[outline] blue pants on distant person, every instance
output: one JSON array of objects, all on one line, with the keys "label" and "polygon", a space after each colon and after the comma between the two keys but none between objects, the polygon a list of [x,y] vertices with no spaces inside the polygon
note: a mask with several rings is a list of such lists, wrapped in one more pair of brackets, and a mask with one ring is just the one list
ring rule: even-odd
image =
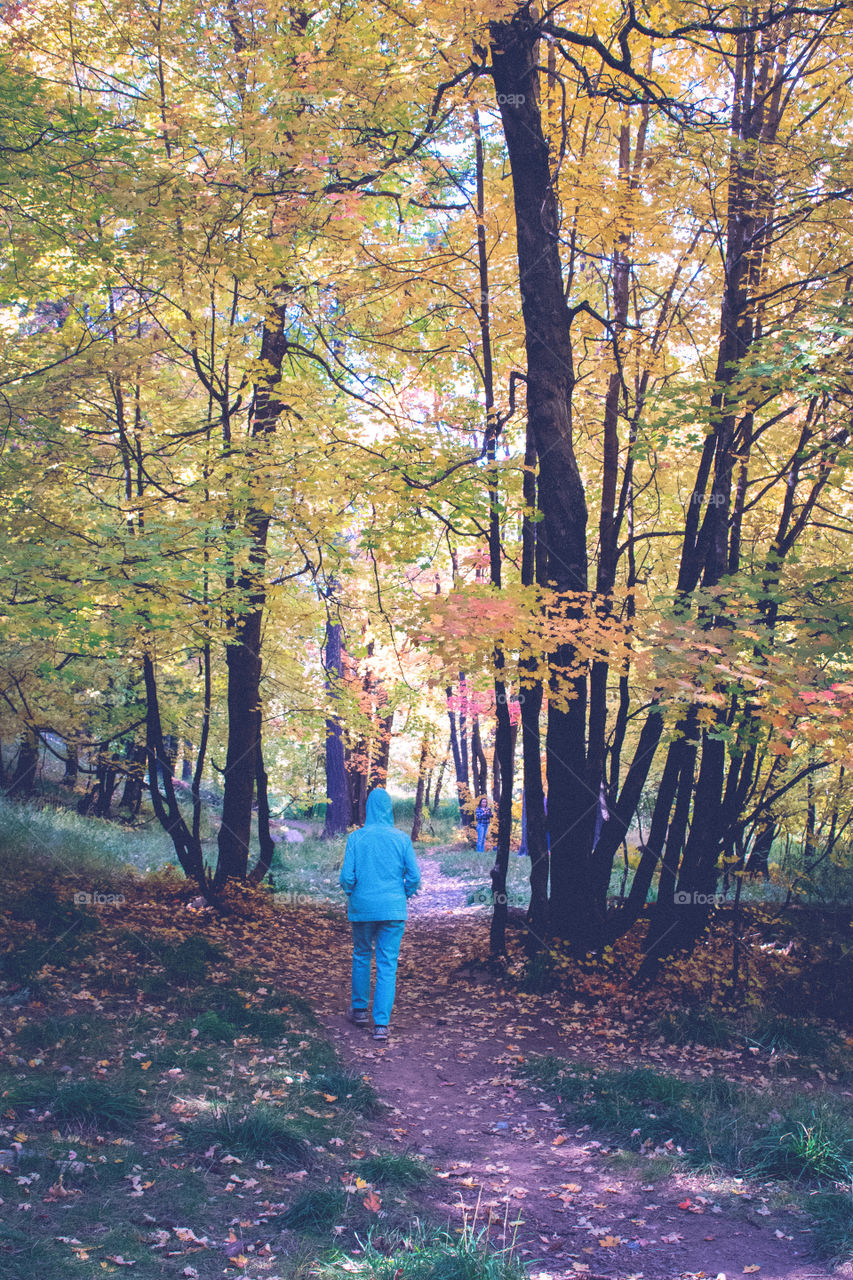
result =
[{"label": "blue pants on distant person", "polygon": [[477,851],[480,852],[485,851],[485,843],[489,825],[488,823],[477,823]]},{"label": "blue pants on distant person", "polygon": [[373,1020],[375,1025],[388,1026],[395,997],[398,956],[406,922],[401,921],[352,921],[353,947],[352,976],[352,1010],[367,1010],[370,1002],[371,968],[374,949],[376,961],[376,980],[373,1001]]}]

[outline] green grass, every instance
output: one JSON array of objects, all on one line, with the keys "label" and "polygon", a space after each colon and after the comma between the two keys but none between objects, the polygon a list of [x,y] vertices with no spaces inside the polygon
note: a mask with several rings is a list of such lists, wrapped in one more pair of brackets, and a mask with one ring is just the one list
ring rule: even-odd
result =
[{"label": "green grass", "polygon": [[384,1108],[379,1096],[373,1086],[361,1076],[353,1072],[338,1070],[326,1070],[313,1076],[307,1091],[334,1098],[336,1107],[340,1110],[348,1111],[370,1117],[378,1115]]},{"label": "green grass", "polygon": [[611,1136],[633,1152],[680,1162],[684,1166],[766,1180],[770,1179],[803,1190],[803,1206],[816,1222],[815,1236],[824,1252],[835,1256],[845,1249],[853,1257],[853,1215],[850,1210],[850,1187],[853,1182],[853,1115],[829,1095],[819,1099],[794,1094],[783,1101],[766,1091],[737,1085],[721,1076],[692,1081],[644,1068],[616,1071],[593,1070],[549,1055],[528,1060],[522,1071],[528,1080],[557,1099],[569,1125],[586,1124]]},{"label": "green grass", "polygon": [[329,1232],[334,1225],[338,1224],[346,1211],[347,1203],[347,1195],[338,1187],[317,1187],[302,1193],[284,1215],[282,1221],[286,1228],[319,1235]]},{"label": "green grass", "polygon": [[765,1134],[755,1139],[751,1145],[751,1173],[757,1176],[789,1181],[853,1182],[853,1127],[848,1116],[841,1116],[834,1108],[824,1104],[819,1104],[804,1116],[801,1104],[789,1118],[774,1123]]},{"label": "green grass", "polygon": [[853,1256],[853,1188],[849,1188],[836,1192],[824,1192],[808,1199],[807,1206],[815,1224],[814,1235],[818,1253],[822,1256],[838,1262],[849,1261]]},{"label": "green grass", "polygon": [[391,1153],[375,1153],[368,1155],[360,1160],[356,1170],[357,1175],[366,1181],[380,1186],[404,1188],[427,1186],[435,1179],[434,1171],[420,1159],[405,1154]]},{"label": "green grass", "polygon": [[523,1069],[528,1078],[557,1097],[567,1109],[567,1121],[584,1123],[605,1131],[634,1149],[652,1149],[670,1140],[681,1148],[684,1161],[695,1167],[790,1181],[809,1180],[817,1183],[847,1179],[853,1177],[853,1120],[845,1109],[828,1099],[819,1102],[796,1094],[786,1101],[781,1115],[771,1095],[738,1085],[719,1075],[700,1080],[686,1080],[664,1072],[642,1068],[614,1071],[592,1071],[549,1056],[531,1059]]},{"label": "green grass", "polygon": [[732,1022],[710,1006],[693,1006],[688,1008],[670,1010],[661,1016],[652,1029],[668,1043],[680,1046],[696,1044],[714,1047],[725,1047],[731,1044],[738,1032]]},{"label": "green grass", "polygon": [[748,1021],[745,1033],[746,1041],[768,1051],[793,1055],[812,1061],[825,1059],[829,1048],[826,1033],[812,1023],[766,1011],[760,1011]]},{"label": "green grass", "polygon": [[373,1232],[360,1241],[362,1248],[357,1256],[341,1253],[311,1269],[320,1280],[345,1280],[354,1275],[369,1280],[446,1280],[525,1280],[527,1272],[510,1241],[503,1249],[490,1242],[488,1231],[468,1222],[457,1235],[417,1223],[414,1231],[399,1234],[395,1240],[377,1240]]},{"label": "green grass", "polygon": [[[176,1251],[182,1247],[170,1224],[185,1225],[213,1242],[223,1239],[223,1225],[265,1201],[274,1207],[253,1226],[253,1238],[267,1241],[289,1280],[295,1280],[303,1253],[312,1262],[378,1222],[365,1194],[346,1194],[341,1181],[358,1161],[346,1153],[366,1139],[358,1126],[383,1108],[376,1092],[361,1075],[346,1070],[303,997],[280,990],[258,996],[259,969],[241,951],[240,967],[233,965],[227,932],[186,934],[174,912],[174,883],[163,885],[164,872],[134,880],[131,913],[144,901],[146,926],[130,930],[128,916],[86,909],[72,900],[80,882],[77,871],[57,862],[53,882],[30,858],[33,846],[26,843],[17,860],[0,861],[0,902],[17,947],[68,937],[99,945],[95,961],[88,946],[69,946],[64,958],[39,972],[33,955],[27,985],[39,996],[4,1010],[6,1069],[0,1078],[0,1147],[17,1142],[15,1199],[0,1205],[0,1274],[4,1280],[63,1280],[114,1271],[109,1255],[131,1259],[136,1280],[162,1280],[165,1254],[154,1248],[166,1230]],[[425,1176],[419,1162],[381,1151],[359,1173],[382,1197],[383,1230],[390,1231],[416,1214],[409,1197]],[[125,873],[110,867],[108,857],[96,860],[99,875],[85,887],[110,892],[132,887]],[[210,1247],[190,1254],[200,1280],[221,1280],[223,1256]],[[73,816],[71,826],[101,837],[105,823]],[[32,1204],[37,1234],[18,1208],[18,1200]],[[286,1213],[291,1233],[282,1258],[281,1230]],[[85,990],[93,999],[76,1014],[78,996]],[[164,889],[162,910],[152,910]]]},{"label": "green grass", "polygon": [[80,891],[90,891],[93,883],[97,889],[100,877],[126,877],[129,868],[138,872],[153,871],[175,863],[174,847],[170,839],[153,817],[132,827],[110,820],[78,815],[73,809],[34,802],[21,804],[0,798],[0,880],[15,879],[19,866],[54,868],[80,876]]},{"label": "green grass", "polygon": [[49,1117],[56,1125],[68,1128],[77,1125],[84,1125],[98,1129],[127,1130],[142,1117],[146,1109],[138,1095],[111,1082],[83,1078],[56,1084],[49,1080],[36,1078],[12,1090],[10,1101],[17,1114],[31,1109],[49,1113]]},{"label": "green grass", "polygon": [[838,1038],[833,1038],[826,1028],[807,1020],[784,1015],[766,1009],[750,1010],[737,1017],[727,1016],[711,1005],[700,1004],[667,1011],[650,1025],[649,1031],[669,1044],[682,1047],[694,1044],[718,1048],[737,1047],[791,1060],[801,1069],[816,1062],[845,1074],[851,1070],[850,1056]]},{"label": "green grass", "polygon": [[184,1129],[188,1143],[194,1151],[217,1146],[221,1148],[219,1155],[233,1155],[251,1157],[264,1157],[292,1167],[302,1166],[311,1158],[309,1144],[294,1129],[275,1108],[260,1104],[249,1106],[229,1103],[214,1107],[185,1124]]},{"label": "green grass", "polygon": [[199,1039],[206,1042],[232,1042],[239,1036],[239,1028],[215,1011],[209,1010],[195,1019],[193,1028],[198,1034]]}]

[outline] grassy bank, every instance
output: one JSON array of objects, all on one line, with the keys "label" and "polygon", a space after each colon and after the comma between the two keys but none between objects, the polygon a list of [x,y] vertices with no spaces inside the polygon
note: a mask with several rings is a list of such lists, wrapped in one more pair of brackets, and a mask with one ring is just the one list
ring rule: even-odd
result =
[{"label": "grassy bank", "polygon": [[619,1070],[594,1069],[553,1056],[539,1056],[523,1064],[522,1073],[528,1082],[556,1101],[568,1129],[584,1126],[606,1135],[620,1147],[620,1154],[633,1153],[660,1174],[678,1167],[729,1176],[744,1180],[777,1190],[783,1203],[791,1203],[812,1219],[815,1242],[821,1255],[843,1260],[853,1260],[853,1122],[848,1104],[830,1093],[777,1093],[736,1083],[717,1073],[705,1078],[689,1079],[642,1067]]},{"label": "grassy bank", "polygon": [[367,1079],[344,1068],[303,999],[280,987],[269,946],[281,924],[269,892],[237,890],[227,896],[228,916],[191,910],[192,888],[174,874],[117,870],[114,848],[79,844],[74,823],[57,827],[53,846],[30,833],[16,855],[8,840],[0,874],[0,934],[4,938],[0,986],[0,1272],[5,1280],[88,1280],[129,1270],[142,1280],[168,1277],[297,1279],[310,1271],[330,1277],[359,1271],[378,1253],[400,1280],[438,1273],[462,1280],[507,1280],[519,1270],[511,1256],[492,1253],[478,1239],[450,1240],[440,1229],[424,1225],[418,1194],[435,1176],[429,1165],[403,1151],[388,1152],[372,1140],[370,1125],[383,1106]]}]

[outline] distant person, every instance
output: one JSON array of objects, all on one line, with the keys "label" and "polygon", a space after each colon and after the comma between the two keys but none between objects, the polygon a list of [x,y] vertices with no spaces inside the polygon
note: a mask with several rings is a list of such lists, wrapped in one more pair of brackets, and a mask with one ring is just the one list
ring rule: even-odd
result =
[{"label": "distant person", "polygon": [[348,836],[339,883],[348,896],[348,918],[352,925],[353,949],[350,1019],[356,1026],[367,1027],[370,1000],[371,964],[375,947],[376,981],[373,1002],[374,1041],[386,1041],[395,994],[398,955],[408,914],[407,899],[417,892],[422,880],[410,836],[394,828],[391,800],[385,788],[376,787],[367,797],[365,825]]},{"label": "distant person", "polygon": [[485,843],[492,816],[492,811],[485,796],[481,796],[477,805],[474,816],[476,825],[477,837],[477,851],[482,853],[485,849]]}]

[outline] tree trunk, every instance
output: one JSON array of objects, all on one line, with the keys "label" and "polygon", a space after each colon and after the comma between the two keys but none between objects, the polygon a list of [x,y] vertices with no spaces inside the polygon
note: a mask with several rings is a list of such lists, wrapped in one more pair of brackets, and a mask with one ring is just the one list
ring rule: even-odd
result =
[{"label": "tree trunk", "polygon": [[19,735],[17,755],[6,795],[19,799],[27,799],[33,794],[38,765],[38,738],[34,729],[27,724]]},{"label": "tree trunk", "polygon": [[65,738],[66,754],[64,773],[61,781],[63,785],[73,789],[76,784],[79,768],[79,760],[76,734]]},{"label": "tree trunk", "polygon": [[414,807],[414,812],[411,839],[413,843],[419,838],[421,828],[423,813],[425,806],[425,783],[429,753],[429,738],[426,732],[422,739]]},{"label": "tree trunk", "polygon": [[132,817],[138,816],[141,806],[146,758],[146,745],[132,741],[129,745],[126,766],[126,778],[121,798],[117,807],[127,809]]},{"label": "tree trunk", "polygon": [[[247,875],[253,799],[261,739],[261,643],[263,614],[266,601],[266,565],[271,503],[263,478],[243,521],[241,530],[249,545],[248,562],[234,585],[239,607],[228,621],[230,637],[226,645],[228,729],[223,801],[214,887],[220,888],[229,878],[244,879]],[[259,362],[267,371],[265,382],[255,386],[254,411],[251,423],[251,438],[260,460],[265,454],[269,438],[274,434],[283,405],[271,388],[278,385],[289,344],[285,335],[286,304],[277,304],[270,319],[264,325]]]},{"label": "tree trunk", "polygon": [[97,766],[96,799],[94,803],[94,812],[96,817],[107,818],[110,814],[113,794],[115,789],[117,778],[117,773],[114,760],[110,752],[104,751],[98,753]]},{"label": "tree trunk", "polygon": [[[452,706],[453,691],[450,685],[446,690],[450,736],[450,742],[456,779],[456,787],[459,806],[459,825],[463,830],[471,824],[473,812],[470,802],[470,791],[467,768],[467,754],[463,757],[460,741],[460,735],[457,730],[457,718]],[[464,728],[464,719],[460,712],[460,728]]]},{"label": "tree trunk", "polygon": [[270,814],[268,796],[268,779],[263,758],[260,725],[257,732],[256,762],[257,818],[259,849],[259,858],[251,872],[250,883],[259,884],[270,870],[275,850],[275,845],[270,832]]},{"label": "tree trunk", "polygon": [[450,744],[441,762],[435,784],[432,805],[432,816],[435,817],[438,811],[443,780],[447,765],[450,753]]},{"label": "tree trunk", "polygon": [[482,744],[479,722],[479,717],[475,715],[473,719],[471,743],[472,770],[475,796],[478,801],[481,796],[487,796],[488,784],[488,762]]},{"label": "tree trunk", "polygon": [[[351,807],[345,761],[342,724],[339,715],[330,714],[326,719],[325,767],[327,800],[324,829],[324,837],[328,838],[342,834],[347,830],[351,813]],[[325,661],[327,698],[332,709],[340,695],[340,684],[343,679],[342,640],[342,624],[327,621],[326,630]]]},{"label": "tree trunk", "polygon": [[[559,221],[548,147],[542,126],[538,85],[537,27],[526,7],[509,21],[491,23],[493,74],[512,173],[527,363],[527,411],[534,445],[540,461],[539,502],[542,518],[536,539],[542,543],[546,585],[558,593],[564,615],[569,619],[583,609],[587,591],[586,502],[572,442],[571,409],[574,380],[569,311],[566,305],[559,249]],[[604,913],[594,894],[590,863],[598,797],[598,781],[592,793],[586,774],[586,674],[576,669],[573,645],[564,642],[552,652],[547,735],[548,823],[551,836],[551,928],[582,953],[603,942]]]},{"label": "tree trunk", "polygon": [[226,645],[228,734],[221,822],[218,840],[218,860],[213,886],[218,889],[230,878],[243,879],[247,876],[258,745],[261,611],[257,609],[237,621],[236,630],[239,640]]},{"label": "tree trunk", "polygon": [[[143,669],[146,698],[146,748],[151,797],[156,816],[172,840],[178,860],[186,875],[197,880],[202,889],[208,889],[200,840],[197,833],[188,828],[181,814],[174,788],[171,770],[168,765],[162,730],[153,658],[147,652],[143,657]],[[163,777],[164,795],[160,792],[159,775]]]}]

